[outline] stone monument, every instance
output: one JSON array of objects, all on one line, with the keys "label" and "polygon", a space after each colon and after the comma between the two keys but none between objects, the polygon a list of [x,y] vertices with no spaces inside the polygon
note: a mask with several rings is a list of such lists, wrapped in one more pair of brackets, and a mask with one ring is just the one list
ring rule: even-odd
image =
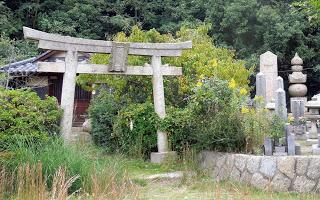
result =
[{"label": "stone monument", "polygon": [[286,122],[287,120],[287,116],[286,99],[286,94],[283,88],[283,80],[280,76],[276,78],[277,84],[277,88],[275,98],[276,96],[275,103],[275,112],[282,120]]},{"label": "stone monument", "polygon": [[309,110],[309,113],[305,115],[311,122],[311,127],[309,131],[307,143],[310,145],[315,144],[319,145],[317,144],[319,143],[318,139],[317,120],[320,119],[320,113],[319,115],[320,105],[320,94],[313,96],[311,100],[307,102],[306,106]]},{"label": "stone monument", "polygon": [[307,88],[305,84],[308,76],[302,73],[303,67],[303,60],[299,57],[297,53],[296,53],[293,59],[291,60],[292,68],[293,73],[289,75],[289,79],[290,87],[289,85],[290,102],[290,107],[292,111],[293,109],[293,105],[292,101],[295,100],[303,100],[305,105],[307,102],[307,98],[306,96],[307,92]]},{"label": "stone monument", "polygon": [[267,108],[272,110],[275,109],[275,95],[277,88],[278,90],[277,83],[278,72],[277,59],[277,55],[276,55],[269,51],[268,51],[261,55],[260,56],[260,72],[264,74],[266,78],[266,96],[265,100]]},{"label": "stone monument", "polygon": [[302,123],[302,118],[304,117],[305,111],[305,104],[304,100],[292,100],[291,103],[291,110],[294,121],[293,124],[293,131],[295,135],[295,138],[299,140],[303,140],[307,139],[306,132],[306,123]]},{"label": "stone monument", "polygon": [[266,105],[266,76],[261,72],[259,72],[256,76],[256,95],[257,97],[261,97],[263,98],[263,102],[260,102],[255,106],[260,107],[265,107]]}]

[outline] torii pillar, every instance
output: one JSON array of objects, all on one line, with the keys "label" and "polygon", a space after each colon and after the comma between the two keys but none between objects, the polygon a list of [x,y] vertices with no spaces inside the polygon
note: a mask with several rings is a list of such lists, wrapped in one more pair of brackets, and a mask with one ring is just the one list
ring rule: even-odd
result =
[{"label": "torii pillar", "polygon": [[[161,57],[159,56],[153,56],[152,59],[153,75],[152,79],[153,91],[153,95],[154,105],[155,111],[161,119],[165,118],[166,113],[165,108],[164,86],[163,85],[163,77],[161,73]],[[168,144],[167,133],[158,130],[157,133],[157,141],[158,151],[156,154],[155,152],[151,153],[151,162],[157,163],[161,163],[165,158],[168,154]],[[174,156],[176,156],[174,152],[170,153]]]}]

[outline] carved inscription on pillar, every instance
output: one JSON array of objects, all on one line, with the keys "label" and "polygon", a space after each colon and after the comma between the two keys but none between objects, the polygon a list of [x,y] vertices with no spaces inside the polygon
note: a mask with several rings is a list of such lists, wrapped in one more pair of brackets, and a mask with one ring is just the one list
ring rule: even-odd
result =
[{"label": "carved inscription on pillar", "polygon": [[110,66],[109,71],[112,72],[125,72],[127,68],[127,61],[128,57],[129,43],[112,42],[112,47],[110,61]]}]

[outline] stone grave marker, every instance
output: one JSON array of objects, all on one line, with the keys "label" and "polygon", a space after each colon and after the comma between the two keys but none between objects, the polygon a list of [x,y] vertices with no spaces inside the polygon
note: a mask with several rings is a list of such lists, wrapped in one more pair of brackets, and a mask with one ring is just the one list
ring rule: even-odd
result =
[{"label": "stone grave marker", "polygon": [[273,143],[271,138],[267,137],[264,139],[264,155],[268,156],[272,156],[273,152]]},{"label": "stone grave marker", "polygon": [[294,133],[296,137],[296,139],[301,139],[299,140],[307,139],[306,136],[306,129],[305,125],[300,122],[301,117],[304,117],[305,104],[304,100],[292,100],[291,103],[291,109],[292,115],[294,119],[294,123],[293,127],[294,129]]},{"label": "stone grave marker", "polygon": [[261,72],[259,72],[256,76],[256,96],[262,97],[264,102],[262,103],[265,105],[257,105],[260,106],[265,107],[266,101],[265,103],[266,99],[266,76]]},{"label": "stone grave marker", "polygon": [[284,121],[287,121],[287,113],[286,102],[286,98],[285,91],[281,88],[280,88],[276,90],[276,94],[275,109],[276,114]]},{"label": "stone grave marker", "polygon": [[278,88],[277,87],[277,79],[278,75],[277,56],[271,52],[269,51],[268,51],[261,55],[260,56],[260,72],[264,74],[266,77],[266,104],[273,103],[275,99],[275,93]]}]

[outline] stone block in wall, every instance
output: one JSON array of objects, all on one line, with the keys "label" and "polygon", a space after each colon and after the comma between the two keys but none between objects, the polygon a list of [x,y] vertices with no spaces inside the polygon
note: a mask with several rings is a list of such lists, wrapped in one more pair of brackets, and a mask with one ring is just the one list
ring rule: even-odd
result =
[{"label": "stone block in wall", "polygon": [[249,156],[247,160],[247,169],[251,174],[252,172],[252,174],[257,172],[259,170],[261,158],[260,156]]},{"label": "stone block in wall", "polygon": [[241,173],[235,166],[231,169],[233,170],[231,171],[229,179],[232,181],[239,182],[240,181],[240,177]]},{"label": "stone block in wall", "polygon": [[234,166],[241,172],[243,172],[246,166],[247,157],[249,156],[245,155],[239,154],[238,156],[237,154],[234,160]]},{"label": "stone block in wall", "polygon": [[295,174],[295,158],[291,156],[285,156],[277,158],[277,166],[279,171],[290,178],[294,178]]},{"label": "stone block in wall", "polygon": [[252,174],[246,170],[242,173],[241,172],[240,181],[241,182],[246,183],[250,183],[250,182],[252,178]]},{"label": "stone block in wall", "polygon": [[216,165],[216,159],[219,154],[220,153],[213,153],[210,151],[202,151],[199,156],[199,161],[201,165],[201,167],[205,168],[209,168],[213,169]]},{"label": "stone block in wall", "polygon": [[214,159],[216,159],[215,165],[216,163],[216,167],[220,168],[224,166],[226,161],[226,157],[229,155],[226,154],[221,154],[217,155],[218,156]]},{"label": "stone block in wall", "polygon": [[302,157],[297,157],[296,160],[296,174],[299,175],[304,175],[307,171],[307,170],[309,163],[309,158],[306,156],[300,156]]},{"label": "stone block in wall", "polygon": [[306,176],[297,176],[294,181],[293,186],[294,191],[301,192],[311,192],[314,187],[316,184],[316,182],[307,178]]},{"label": "stone block in wall", "polygon": [[320,158],[313,157],[310,161],[307,171],[307,176],[311,179],[316,180],[320,178]]},{"label": "stone block in wall", "polygon": [[291,183],[291,179],[287,177],[281,173],[277,173],[272,180],[270,184],[272,188],[272,190],[282,192],[288,191],[290,187]]},{"label": "stone block in wall", "polygon": [[265,156],[263,157],[262,157],[261,161],[260,172],[265,176],[271,179],[275,174],[277,169],[276,158],[274,157],[268,157],[270,156],[266,157]]},{"label": "stone block in wall", "polygon": [[228,154],[228,156],[226,160],[226,166],[229,166],[227,167],[232,168],[233,167],[236,154]]},{"label": "stone block in wall", "polygon": [[260,189],[265,189],[270,185],[270,181],[262,176],[260,173],[254,173],[250,182],[250,184]]}]

